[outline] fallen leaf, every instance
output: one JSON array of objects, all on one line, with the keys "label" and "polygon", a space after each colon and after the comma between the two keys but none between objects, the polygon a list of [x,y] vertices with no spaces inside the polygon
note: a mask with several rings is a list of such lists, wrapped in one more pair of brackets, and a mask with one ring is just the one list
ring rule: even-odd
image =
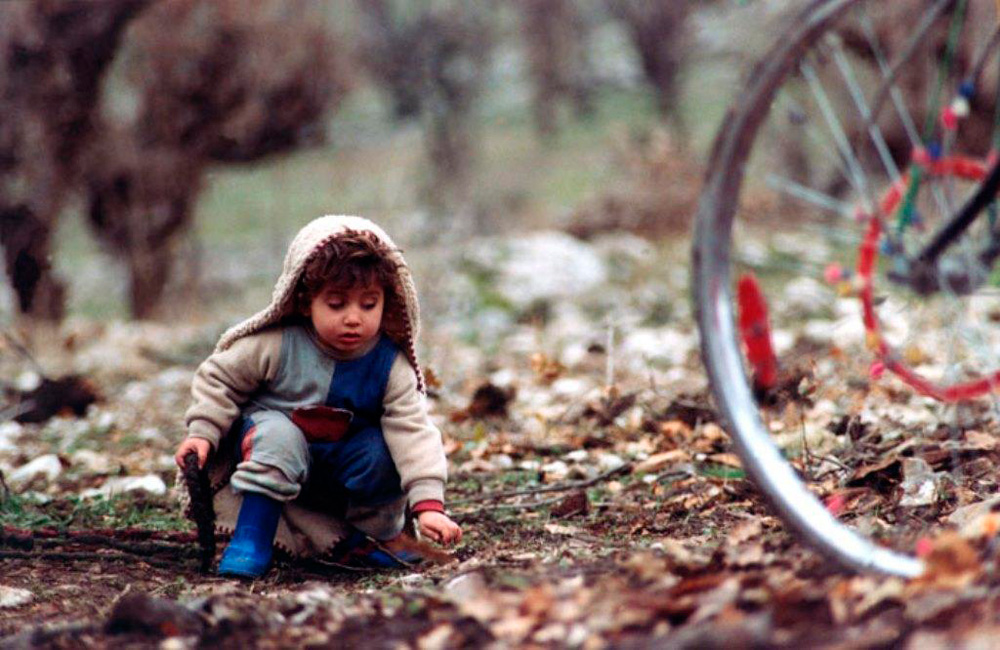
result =
[{"label": "fallen leaf", "polygon": [[652,473],[660,470],[667,466],[691,461],[691,457],[686,451],[679,449],[675,449],[670,451],[655,454],[636,464],[633,469],[633,473]]},{"label": "fallen leaf", "polygon": [[549,385],[562,375],[566,369],[564,365],[557,360],[553,359],[542,353],[535,353],[531,355],[530,364],[538,382],[544,385]]},{"label": "fallen leaf", "polygon": [[580,514],[586,514],[589,510],[589,501],[586,492],[581,490],[568,495],[549,510],[553,517],[564,518]]},{"label": "fallen leaf", "polygon": [[742,468],[742,464],[741,461],[737,455],[733,453],[718,453],[707,456],[707,460],[718,464],[736,468]]},{"label": "fallen leaf", "polygon": [[910,585],[914,593],[934,588],[946,588],[961,589],[971,584],[982,571],[982,565],[977,553],[970,543],[954,531],[945,531],[932,541],[930,551],[924,559],[926,567],[924,573],[912,581]]},{"label": "fallen leaf", "polygon": [[550,523],[545,525],[544,526],[544,530],[550,534],[571,536],[580,533],[580,529],[576,527]]}]

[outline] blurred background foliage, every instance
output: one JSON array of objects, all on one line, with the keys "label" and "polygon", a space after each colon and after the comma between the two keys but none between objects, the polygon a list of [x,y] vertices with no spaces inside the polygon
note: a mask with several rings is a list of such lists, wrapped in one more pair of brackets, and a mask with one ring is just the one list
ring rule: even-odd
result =
[{"label": "blurred background foliage", "polygon": [[[742,68],[736,64],[759,36],[735,26],[734,3],[726,0],[352,0],[25,0],[0,5],[0,234],[6,277],[0,308],[5,320],[58,321],[71,314],[94,318],[195,318],[224,310],[235,294],[269,290],[289,236],[309,219],[324,213],[358,213],[384,223],[400,242],[422,247],[522,229],[561,228],[583,239],[605,230],[628,229],[652,237],[685,233],[694,203],[701,159]],[[771,10],[785,2],[759,2]]]}]

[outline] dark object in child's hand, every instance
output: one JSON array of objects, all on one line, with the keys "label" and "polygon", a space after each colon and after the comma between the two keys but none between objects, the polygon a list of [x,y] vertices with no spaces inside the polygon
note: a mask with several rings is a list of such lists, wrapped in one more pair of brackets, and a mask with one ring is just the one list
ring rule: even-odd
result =
[{"label": "dark object in child's hand", "polygon": [[186,515],[196,523],[199,546],[201,550],[201,573],[209,573],[216,551],[216,543],[214,531],[215,515],[213,504],[213,498],[207,470],[199,469],[197,453],[192,451],[185,455],[182,473],[189,493],[190,502]]},{"label": "dark object in child's hand", "polygon": [[294,409],[292,413],[292,422],[302,430],[309,442],[336,442],[342,439],[346,434],[354,415],[348,410],[319,405]]}]

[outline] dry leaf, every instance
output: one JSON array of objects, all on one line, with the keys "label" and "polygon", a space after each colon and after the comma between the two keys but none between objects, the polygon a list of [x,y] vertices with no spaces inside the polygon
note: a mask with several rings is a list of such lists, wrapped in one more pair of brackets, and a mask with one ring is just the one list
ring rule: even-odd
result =
[{"label": "dry leaf", "polygon": [[911,593],[936,588],[948,588],[961,589],[971,584],[982,571],[982,565],[977,553],[970,543],[954,531],[946,531],[931,541],[924,557],[926,568],[923,574],[911,583]]},{"label": "dry leaf", "polygon": [[691,458],[689,454],[683,450],[679,449],[669,451],[655,454],[635,465],[633,469],[633,473],[651,473],[656,472],[668,466],[686,462],[690,462]]},{"label": "dry leaf", "polygon": [[535,353],[531,355],[530,364],[538,382],[544,385],[549,385],[561,376],[566,370],[565,366],[557,360],[550,357],[542,353]]},{"label": "dry leaf", "polygon": [[551,523],[544,526],[544,530],[550,534],[571,536],[580,533],[580,529],[576,527]]},{"label": "dry leaf", "polygon": [[707,460],[722,465],[737,468],[742,468],[741,461],[737,455],[733,453],[718,453],[707,456]]}]

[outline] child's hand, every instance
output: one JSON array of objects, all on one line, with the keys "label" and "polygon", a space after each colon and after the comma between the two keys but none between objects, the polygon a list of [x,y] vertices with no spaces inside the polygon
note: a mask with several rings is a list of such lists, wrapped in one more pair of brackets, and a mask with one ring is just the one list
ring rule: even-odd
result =
[{"label": "child's hand", "polygon": [[421,534],[440,544],[447,544],[456,543],[461,540],[462,534],[461,528],[445,514],[437,511],[422,511],[417,516]]},{"label": "child's hand", "polygon": [[210,441],[200,438],[186,438],[179,447],[175,455],[175,461],[180,468],[184,469],[184,459],[187,454],[193,451],[197,453],[199,469],[204,467],[212,447]]}]

